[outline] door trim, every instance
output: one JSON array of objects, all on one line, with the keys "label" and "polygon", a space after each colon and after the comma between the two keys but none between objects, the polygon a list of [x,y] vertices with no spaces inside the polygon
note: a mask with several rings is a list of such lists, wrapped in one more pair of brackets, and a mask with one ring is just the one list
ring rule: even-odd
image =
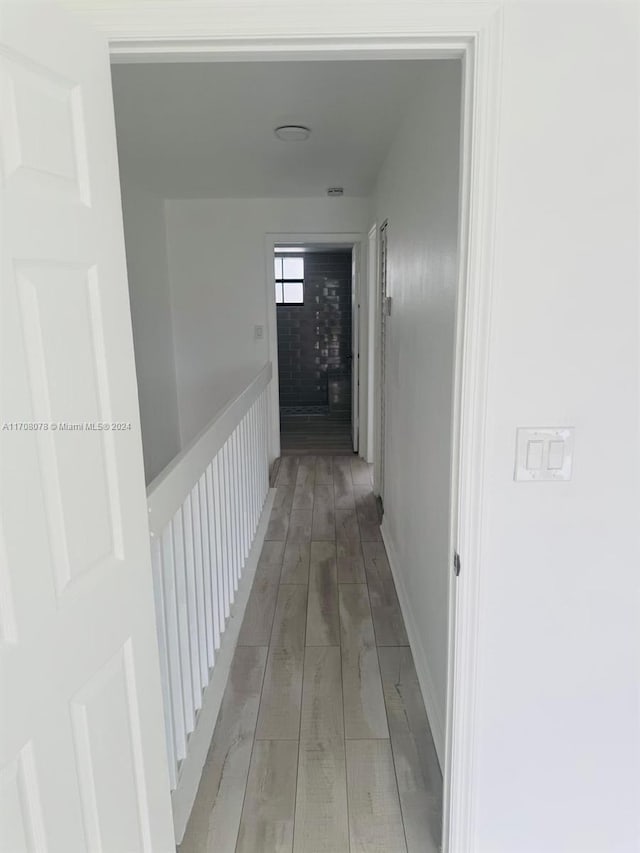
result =
[{"label": "door trim", "polygon": [[[360,256],[362,243],[359,241],[352,246],[351,283],[352,358],[351,371],[351,426],[352,444],[354,452],[361,456],[366,443],[366,413],[361,413],[361,395],[363,387],[362,379],[361,338],[361,292],[362,260]],[[361,426],[364,422],[364,428],[361,432]]]},{"label": "door trim", "polygon": [[366,357],[367,371],[365,387],[367,429],[366,436],[366,461],[374,466],[374,492],[375,490],[375,463],[378,451],[376,432],[376,385],[378,372],[375,361],[377,352],[376,339],[376,305],[379,297],[378,292],[379,271],[378,266],[379,249],[378,244],[378,225],[375,221],[367,234],[367,259],[366,270],[367,282],[365,290],[366,294]]},{"label": "door trim", "polygon": [[375,320],[374,343],[376,348],[374,358],[378,379],[376,390],[376,446],[377,450],[374,467],[374,490],[380,501],[380,505],[383,512],[385,494],[386,412],[386,360],[388,327],[385,313],[386,307],[386,298],[388,294],[387,267],[388,243],[387,235],[388,219],[385,219],[379,227],[377,235],[377,253],[376,264],[377,272],[374,310]]},{"label": "door trim", "polygon": [[[459,453],[452,473],[458,490],[456,537],[463,568],[455,586],[455,619],[451,626],[449,661],[450,684],[447,717],[443,851],[462,853],[474,848],[476,739],[477,645],[485,520],[482,512],[485,475],[485,432],[494,258],[498,134],[500,117],[502,2],[421,3],[398,0],[392,8],[384,4],[341,3],[329,17],[325,5],[285,0],[277,5],[183,0],[141,4],[131,0],[114,6],[111,0],[62,0],[108,38],[113,62],[317,60],[464,58],[464,113],[462,156],[460,244],[460,342],[458,384]],[[361,36],[364,16],[368,35]]]}]

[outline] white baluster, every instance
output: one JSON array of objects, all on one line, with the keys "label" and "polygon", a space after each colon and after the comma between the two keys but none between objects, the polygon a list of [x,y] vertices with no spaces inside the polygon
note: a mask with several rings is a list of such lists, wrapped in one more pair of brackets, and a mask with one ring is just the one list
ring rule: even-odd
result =
[{"label": "white baluster", "polygon": [[203,564],[203,532],[201,522],[200,487],[200,481],[192,488],[191,497],[192,521],[196,600],[197,628],[198,655],[200,682],[200,697],[203,688],[208,685],[207,635],[205,613],[205,578]]},{"label": "white baluster", "polygon": [[214,602],[213,584],[215,567],[215,543],[213,538],[214,534],[209,525],[209,503],[210,497],[208,485],[209,465],[199,480],[200,525],[202,538],[202,560],[204,591],[204,613],[206,642],[207,684],[209,679],[209,669],[213,667],[215,654],[215,636],[214,621],[217,614],[217,606]]},{"label": "white baluster", "polygon": [[182,507],[182,526],[185,561],[185,579],[187,610],[187,631],[189,642],[189,647],[191,678],[191,689],[193,698],[194,712],[200,709],[202,696],[199,654],[197,585],[194,540],[192,501],[192,493],[186,497]]},{"label": "white baluster", "polygon": [[247,412],[246,418],[247,424],[248,450],[247,459],[248,463],[249,485],[249,501],[247,511],[249,526],[250,538],[253,539],[255,515],[255,439],[252,407]]},{"label": "white baluster", "polygon": [[235,582],[237,553],[235,533],[235,515],[233,481],[232,453],[231,440],[230,436],[224,447],[226,500],[229,536],[229,550],[230,560],[227,568],[230,599],[230,605],[235,601],[235,592],[236,586]]},{"label": "white baluster", "polygon": [[207,470],[207,481],[209,525],[215,550],[212,559],[212,595],[214,599],[214,650],[220,648],[220,636],[224,630],[224,593],[222,579],[222,543],[221,520],[219,505],[219,479],[218,460],[216,456]]},{"label": "white baluster", "polygon": [[269,487],[269,430],[270,420],[269,409],[270,411],[268,390],[264,389],[261,396],[262,404],[262,460],[263,476],[262,499],[263,506]]},{"label": "white baluster", "polygon": [[224,534],[225,552],[223,565],[225,596],[225,617],[228,618],[230,611],[230,606],[233,601],[232,568],[232,541],[230,533],[230,521],[229,517],[230,501],[228,483],[228,448],[226,442],[220,452],[220,468],[221,502],[222,514],[224,525]]},{"label": "white baluster", "polygon": [[239,465],[238,432],[237,427],[230,437],[230,477],[232,497],[232,504],[234,528],[234,572],[233,576],[234,592],[238,589],[239,578],[241,573],[241,522],[239,506]]},{"label": "white baluster", "polygon": [[262,473],[262,459],[261,444],[262,440],[260,416],[260,402],[258,398],[253,405],[256,430],[256,443],[255,448],[256,470],[256,494],[255,517],[255,522],[256,528],[259,521],[259,517],[262,501],[261,489]]},{"label": "white baluster", "polygon": [[265,409],[265,397],[264,392],[260,395],[258,403],[260,440],[259,444],[260,462],[260,508],[262,509],[266,493],[265,482],[268,475],[268,468],[266,448],[266,432]]},{"label": "white baluster", "polygon": [[243,568],[246,563],[250,548],[250,526],[248,514],[250,495],[250,486],[248,477],[249,453],[247,430],[247,418],[245,414],[240,424],[240,448],[241,470],[241,486],[242,498],[241,509],[243,540]]},{"label": "white baluster", "polygon": [[159,649],[165,730],[169,773],[171,790],[176,787],[177,775],[177,760],[174,733],[173,706],[170,689],[169,650],[166,623],[166,609],[163,585],[161,543],[158,537],[153,537],[151,541],[152,570],[157,632]]},{"label": "white baluster", "polygon": [[257,416],[257,408],[255,402],[250,411],[253,434],[253,493],[254,497],[253,508],[252,539],[255,534],[258,522],[258,518],[260,506],[259,495],[259,456],[258,452],[259,442],[259,436]]},{"label": "white baluster", "polygon": [[263,442],[264,438],[263,431],[262,406],[262,397],[259,397],[256,403],[257,433],[258,434],[257,447],[258,479],[258,516],[262,508],[263,500],[263,475],[264,463]]},{"label": "white baluster", "polygon": [[182,760],[186,755],[186,738],[187,730],[186,726],[182,684],[182,671],[180,651],[180,637],[174,559],[173,531],[170,523],[162,534],[161,549],[161,556],[164,599],[164,610],[166,623],[170,686],[174,732],[175,753],[178,761]]},{"label": "white baluster", "polygon": [[267,449],[267,422],[265,416],[265,395],[263,392],[258,401],[260,440],[259,446],[260,448],[260,511],[262,511],[268,487],[268,472]]},{"label": "white baluster", "polygon": [[195,721],[195,715],[193,698],[192,669],[189,635],[189,617],[187,599],[188,595],[187,590],[182,507],[172,519],[174,554],[174,566],[179,634],[179,643],[182,678],[182,689],[184,706],[186,730],[188,735],[193,730]]}]

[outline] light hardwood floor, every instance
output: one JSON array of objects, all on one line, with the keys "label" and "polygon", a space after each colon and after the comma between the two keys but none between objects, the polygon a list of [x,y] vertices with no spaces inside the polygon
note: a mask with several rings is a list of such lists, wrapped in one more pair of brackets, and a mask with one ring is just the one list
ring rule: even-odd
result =
[{"label": "light hardwood floor", "polygon": [[439,850],[442,807],[442,780],[385,549],[381,539],[369,467],[356,456],[283,456],[277,471],[277,495],[216,728],[196,800],[180,853],[404,853],[435,853]]}]

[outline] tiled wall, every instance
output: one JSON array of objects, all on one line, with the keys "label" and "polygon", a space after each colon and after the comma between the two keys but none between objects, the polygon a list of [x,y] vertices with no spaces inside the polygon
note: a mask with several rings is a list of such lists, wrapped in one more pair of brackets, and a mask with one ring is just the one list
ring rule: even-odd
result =
[{"label": "tiled wall", "polygon": [[329,405],[329,380],[332,388],[332,409],[350,409],[351,343],[352,308],[351,303],[351,251],[336,252],[305,253],[305,304],[298,306],[277,306],[280,406]]}]

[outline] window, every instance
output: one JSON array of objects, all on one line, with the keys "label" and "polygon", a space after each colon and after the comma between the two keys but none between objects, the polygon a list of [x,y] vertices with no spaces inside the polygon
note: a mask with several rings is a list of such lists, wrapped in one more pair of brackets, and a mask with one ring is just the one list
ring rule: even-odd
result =
[{"label": "window", "polygon": [[292,305],[304,303],[304,258],[299,256],[291,256],[281,257],[275,256],[275,285],[276,303]]}]

